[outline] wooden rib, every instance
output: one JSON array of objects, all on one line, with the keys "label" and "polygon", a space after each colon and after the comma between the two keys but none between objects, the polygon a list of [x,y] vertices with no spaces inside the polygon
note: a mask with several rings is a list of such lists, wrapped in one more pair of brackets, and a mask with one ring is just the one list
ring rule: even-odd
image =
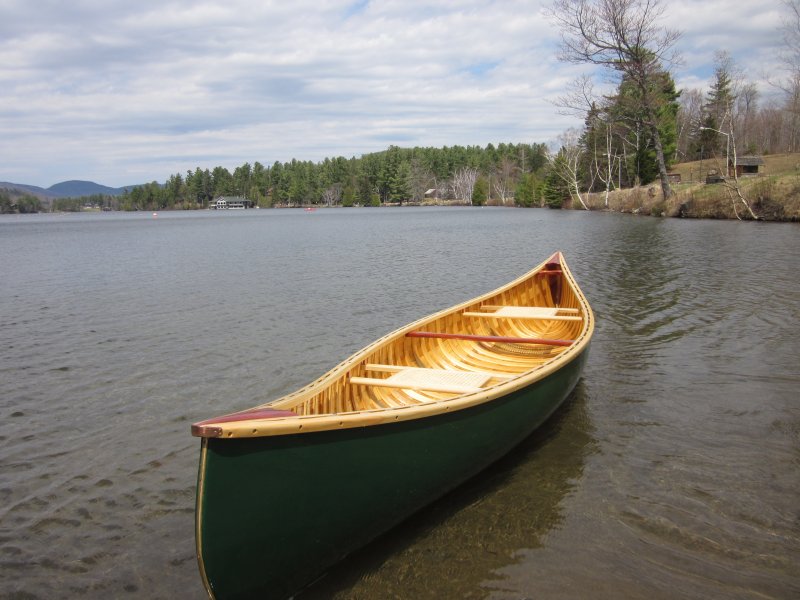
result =
[{"label": "wooden rib", "polygon": [[[474,368],[484,370],[501,368],[507,370],[507,377],[515,377],[545,361],[538,357],[509,356],[494,352],[482,344],[462,344],[458,350],[458,357],[465,363],[470,364]],[[554,347],[545,347],[549,353]]]},{"label": "wooden rib", "polygon": [[520,375],[521,369],[511,367],[511,372],[505,372],[501,373],[496,370],[498,367],[503,368],[509,366],[502,361],[494,360],[490,361],[481,359],[471,351],[481,346],[478,344],[466,344],[458,340],[441,340],[439,346],[442,350],[442,363],[447,362],[442,366],[449,368],[480,371],[486,373],[491,373],[499,379],[507,380]]},{"label": "wooden rib", "polygon": [[408,367],[409,366],[381,364],[369,363],[365,365],[365,369],[369,371],[390,372],[399,372]]}]

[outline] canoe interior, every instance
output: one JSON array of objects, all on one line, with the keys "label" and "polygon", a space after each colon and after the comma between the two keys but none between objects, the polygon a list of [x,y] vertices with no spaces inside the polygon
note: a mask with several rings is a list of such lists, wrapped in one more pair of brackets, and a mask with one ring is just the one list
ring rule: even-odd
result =
[{"label": "canoe interior", "polygon": [[[274,408],[289,409],[299,415],[351,412],[410,405],[447,399],[459,394],[350,384],[350,377],[381,377],[366,368],[365,364],[394,365],[456,371],[491,372],[505,375],[521,375],[551,360],[565,349],[561,346],[539,345],[487,341],[476,343],[470,340],[410,337],[404,335],[395,337],[368,354],[346,374],[338,378],[333,384],[307,396],[300,394],[272,404]],[[465,332],[490,338],[576,339],[582,327],[582,321],[506,319],[481,318],[463,315],[468,312],[479,312],[482,305],[503,306],[533,306],[552,307],[556,305],[552,291],[553,278],[564,275],[541,275],[532,277],[511,289],[436,318],[419,329],[431,332]],[[580,308],[572,288],[564,286],[559,306],[565,308]],[[502,383],[504,379],[494,378],[488,383]]]},{"label": "canoe interior", "polygon": [[[298,391],[259,407],[194,424],[193,434],[202,437],[229,437],[283,435],[300,431],[375,424],[395,410],[395,418],[421,418],[437,412],[435,407],[467,396],[475,404],[531,383],[572,358],[591,334],[593,319],[591,310],[576,285],[560,253],[556,253],[531,271],[503,288],[411,324],[382,338],[348,359],[314,382]],[[422,408],[416,412],[398,409]]]}]

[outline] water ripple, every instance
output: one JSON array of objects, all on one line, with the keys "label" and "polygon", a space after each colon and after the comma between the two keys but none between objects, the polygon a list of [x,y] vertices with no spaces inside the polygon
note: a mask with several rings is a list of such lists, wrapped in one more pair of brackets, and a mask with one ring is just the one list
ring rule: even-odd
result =
[{"label": "water ripple", "polygon": [[[188,423],[215,414],[248,407],[303,386],[353,351],[398,326],[502,284],[560,248],[597,312],[596,336],[574,406],[514,459],[455,497],[444,501],[382,549],[373,548],[327,580],[335,598],[448,596],[512,598],[619,597],[792,597],[800,595],[797,498],[800,493],[799,321],[798,238],[796,226],[680,221],[539,210],[432,210],[364,211],[317,211],[313,219],[294,211],[250,211],[245,215],[173,214],[155,222],[146,215],[37,216],[0,222],[0,566],[4,593],[26,597],[203,597],[194,559],[193,505],[198,442],[188,435]],[[453,567],[454,577],[440,577],[443,560]]]}]

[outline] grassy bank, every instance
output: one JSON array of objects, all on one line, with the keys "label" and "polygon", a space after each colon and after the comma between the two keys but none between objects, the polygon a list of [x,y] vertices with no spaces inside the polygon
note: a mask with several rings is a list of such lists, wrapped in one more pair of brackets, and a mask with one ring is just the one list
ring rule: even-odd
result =
[{"label": "grassy bank", "polygon": [[[607,207],[605,192],[587,194],[584,200],[591,210],[603,210],[660,216],[693,218],[752,219],[751,213],[739,197],[739,192],[758,219],[777,221],[800,221],[800,153],[764,156],[765,163],[761,168],[758,176],[739,177],[738,183],[732,178],[720,183],[705,184],[705,176],[711,169],[724,170],[724,160],[710,160],[679,164],[671,169],[671,173],[680,175],[681,183],[673,184],[674,196],[666,202],[662,199],[660,185],[655,183],[648,186],[613,191],[609,194]],[[574,201],[571,208],[582,208],[578,202]]]}]

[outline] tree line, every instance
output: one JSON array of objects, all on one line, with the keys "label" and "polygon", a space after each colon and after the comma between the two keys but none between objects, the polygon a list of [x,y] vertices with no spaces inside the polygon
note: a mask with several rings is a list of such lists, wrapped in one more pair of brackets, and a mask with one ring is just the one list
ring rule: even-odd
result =
[{"label": "tree line", "polygon": [[41,199],[31,194],[24,194],[14,197],[6,190],[0,190],[0,214],[9,214],[18,213],[22,214],[29,213],[37,213],[42,211],[44,207]]},{"label": "tree line", "polygon": [[500,143],[500,145],[403,148],[391,145],[387,150],[347,159],[343,157],[327,158],[320,162],[293,160],[265,166],[259,162],[243,164],[231,171],[219,165],[212,170],[199,168],[170,176],[163,185],[156,182],[133,188],[116,199],[117,208],[124,210],[152,210],[176,208],[203,208],[219,196],[236,196],[246,198],[261,207],[316,205],[372,206],[421,202],[427,198],[454,200],[477,205],[493,202],[507,205],[515,200],[530,205],[537,201],[538,186],[547,163],[547,149],[544,144]]}]

